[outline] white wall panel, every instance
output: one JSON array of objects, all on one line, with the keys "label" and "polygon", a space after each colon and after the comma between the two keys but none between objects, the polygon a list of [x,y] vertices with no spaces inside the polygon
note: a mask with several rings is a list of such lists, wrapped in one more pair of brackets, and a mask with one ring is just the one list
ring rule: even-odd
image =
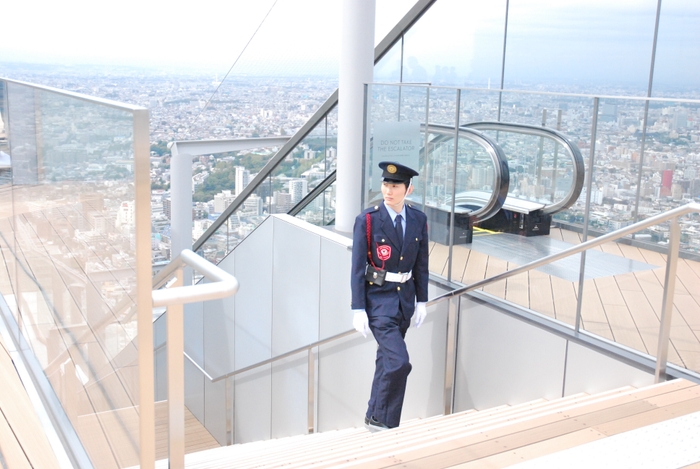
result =
[{"label": "white wall panel", "polygon": [[166,355],[167,353],[166,348],[162,348],[155,353],[155,400],[158,401],[167,399],[167,362]]},{"label": "white wall panel", "polygon": [[654,383],[654,375],[618,361],[603,354],[575,343],[569,342],[565,389],[565,395],[569,395],[584,392],[592,394],[625,386],[643,387]]},{"label": "white wall panel", "polygon": [[[428,308],[428,314],[421,328],[416,328],[413,319],[411,326],[407,332],[406,339],[410,360],[413,367],[408,379],[407,388],[402,415],[402,420],[432,416],[442,414],[444,410],[443,401],[445,374],[447,312],[447,303],[445,302]],[[432,291],[428,297],[432,298],[436,295]]]},{"label": "white wall panel", "polygon": [[235,323],[234,310],[235,296],[222,299],[204,302],[204,338],[204,369],[214,378],[225,374],[234,369],[235,361]]},{"label": "white wall panel", "polygon": [[272,307],[272,258],[273,224],[269,218],[263,223],[234,250],[234,275],[239,281],[239,290],[234,297],[235,313],[235,330],[234,343],[236,368],[242,368],[271,357]]},{"label": "white wall panel", "polygon": [[275,216],[274,220],[273,269],[273,291],[272,356],[279,355],[318,340],[319,328],[319,291],[320,269],[320,238],[315,233],[303,230]]},{"label": "white wall panel", "polygon": [[184,335],[185,344],[184,349],[195,362],[202,366],[204,362],[204,331],[203,302],[184,304]]},{"label": "white wall panel", "polygon": [[351,295],[350,283],[351,253],[347,248],[353,244],[349,238],[345,243],[341,243],[321,237],[320,252],[320,338],[326,338],[346,331],[352,328]]},{"label": "white wall panel", "polygon": [[271,439],[271,378],[270,371],[272,367],[268,364],[254,370],[237,375],[234,379],[234,438],[236,444],[269,439]]},{"label": "white wall panel", "polygon": [[184,361],[185,385],[185,404],[190,411],[201,423],[205,423],[204,400],[204,382],[207,378],[188,360],[183,357]]},{"label": "white wall panel", "polygon": [[271,438],[277,438],[308,433],[308,372],[308,362],[306,353],[301,353],[289,358],[280,360],[272,364],[272,389]]},{"label": "white wall panel", "polygon": [[318,359],[318,396],[317,400],[318,416],[317,426],[319,431],[326,431],[359,426],[363,425],[364,418],[369,400],[376,353],[376,342],[373,337],[364,338],[358,333],[319,348]]},{"label": "white wall panel", "polygon": [[227,416],[225,411],[226,387],[225,379],[214,383],[205,378],[204,383],[205,425],[207,429],[221,445],[226,445],[226,420]]},{"label": "white wall panel", "polygon": [[516,404],[540,398],[552,399],[561,397],[564,371],[565,340],[505,314],[498,312],[479,301],[463,297],[458,340],[458,359],[455,392],[455,410],[459,411],[474,408],[480,410],[504,404]]}]

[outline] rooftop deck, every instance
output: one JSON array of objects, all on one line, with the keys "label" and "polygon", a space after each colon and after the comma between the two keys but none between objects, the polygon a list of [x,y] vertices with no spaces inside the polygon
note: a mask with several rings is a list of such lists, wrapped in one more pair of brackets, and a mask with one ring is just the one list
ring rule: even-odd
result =
[{"label": "rooftop deck", "polygon": [[[610,242],[589,252],[587,256],[582,307],[582,329],[650,355],[656,354],[663,295],[666,256],[653,251],[620,243]],[[550,236],[529,238],[500,233],[475,231],[473,244],[454,246],[451,267],[451,279],[465,285],[492,276],[581,242],[581,234],[559,228],[552,228]],[[571,325],[575,323],[579,281],[580,254],[487,286],[482,290],[487,293]],[[673,310],[669,361],[700,373],[700,262],[679,258]],[[449,249],[445,245],[431,243],[430,270],[447,278]]]}]

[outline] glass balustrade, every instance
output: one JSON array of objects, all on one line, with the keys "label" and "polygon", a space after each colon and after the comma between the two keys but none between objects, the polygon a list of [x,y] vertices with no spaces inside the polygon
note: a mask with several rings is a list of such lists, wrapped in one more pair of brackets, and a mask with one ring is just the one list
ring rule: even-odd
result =
[{"label": "glass balustrade", "polygon": [[137,259],[136,245],[145,233],[147,242],[151,226],[137,226],[137,211],[149,209],[148,188],[139,194],[146,194],[146,200],[137,200],[137,168],[144,157],[148,172],[148,110],[0,79],[0,113],[4,127],[0,136],[4,178],[0,190],[1,217],[0,232],[4,268],[0,287],[5,301],[11,306],[19,333],[18,342],[26,344],[39,364],[61,404],[62,409],[96,467],[125,467],[138,464],[139,448],[138,414],[138,359],[134,340],[136,336],[137,264],[144,261],[150,274],[151,258]]},{"label": "glass balustrade", "polygon": [[[389,153],[378,145],[389,137],[417,143],[418,151],[409,156],[422,175],[414,179],[414,201],[425,204],[426,211],[439,206],[447,215],[429,223],[432,242],[430,264],[431,272],[465,285],[495,275],[698,199],[699,194],[697,125],[700,106],[695,100],[654,99],[490,90],[456,89],[412,85],[372,84],[368,93],[364,206],[380,201],[378,161],[406,157],[399,152]],[[656,354],[669,230],[667,222],[587,252],[583,267],[580,254],[486,286],[484,292],[647,354]],[[475,123],[497,121],[528,126],[534,134],[488,128],[480,131],[499,145],[507,157],[509,169],[508,201],[534,202],[545,208],[568,197],[575,182],[575,164],[567,149],[558,141],[537,134],[538,127],[559,131],[579,148],[587,177],[578,197],[568,207],[554,213],[549,236],[525,236],[482,228],[485,224],[476,222],[471,243],[457,235],[460,214],[480,207],[472,204],[476,191],[493,192],[495,166],[484,149],[454,129],[458,104],[459,126],[481,128]],[[695,335],[699,302],[690,284],[697,279],[700,241],[699,216],[693,215],[680,218],[681,237],[678,284],[676,290],[670,361],[696,371],[700,370],[697,360],[700,344]],[[445,227],[454,202],[455,232],[452,241]]]}]

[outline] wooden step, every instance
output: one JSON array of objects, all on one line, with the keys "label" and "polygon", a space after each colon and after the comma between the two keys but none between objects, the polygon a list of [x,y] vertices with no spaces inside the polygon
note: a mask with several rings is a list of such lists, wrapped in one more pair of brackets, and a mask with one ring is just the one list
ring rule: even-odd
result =
[{"label": "wooden step", "polygon": [[[90,457],[93,461],[100,461],[100,467],[113,460],[115,467],[127,467],[139,465],[138,437],[139,425],[139,418],[136,406],[107,412],[102,412],[79,416],[77,430],[89,453]],[[221,447],[217,441],[189,410],[185,407],[185,454]],[[160,401],[155,403],[156,443],[156,457],[161,460],[168,457],[168,412],[167,401]],[[110,428],[108,441],[103,430],[106,426]]]},{"label": "wooden step", "polygon": [[[373,434],[361,428],[356,428],[238,445],[186,455],[186,467],[194,469],[221,468],[289,468],[357,467],[370,468],[403,467],[407,468],[478,467],[502,467],[653,423],[662,421],[700,409],[700,387],[684,380],[675,380],[640,389],[622,388],[590,396],[579,395],[548,401],[538,400],[514,406],[504,406],[479,412],[471,411],[445,416],[403,422],[399,428]],[[167,460],[160,460],[156,467],[167,468]]]},{"label": "wooden step", "polygon": [[45,432],[16,370],[10,354],[0,339],[0,382],[2,383],[0,391],[0,454],[3,459],[2,467],[15,468],[36,468],[59,469],[59,463],[47,438]]},{"label": "wooden step", "polygon": [[[657,404],[672,399],[678,401],[693,401],[681,409],[671,409],[667,405],[666,419],[691,411],[700,410],[700,390],[699,386],[685,387],[680,385],[658,385],[642,389],[637,392],[575,407],[549,415],[540,416],[508,426],[495,426],[478,433],[455,438],[446,439],[435,444],[416,447],[372,460],[360,461],[355,466],[366,468],[374,467],[379,468],[395,467],[412,468],[426,467],[437,468],[452,467],[466,462],[480,460],[498,454],[542,442],[571,433],[592,428],[596,431],[599,426],[627,417],[657,409]],[[349,467],[349,464],[336,467]]]}]

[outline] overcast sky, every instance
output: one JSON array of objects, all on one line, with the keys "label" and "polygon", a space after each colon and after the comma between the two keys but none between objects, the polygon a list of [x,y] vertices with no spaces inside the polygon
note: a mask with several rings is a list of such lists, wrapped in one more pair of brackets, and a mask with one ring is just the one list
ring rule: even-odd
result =
[{"label": "overcast sky", "polygon": [[[337,74],[340,34],[341,0],[200,0],[196,2],[177,0],[124,0],[112,3],[82,0],[10,0],[4,2],[0,41],[0,62],[28,62],[32,63],[175,66],[184,69],[201,68],[224,75],[274,3],[269,16],[236,67],[237,72],[258,70],[264,73],[318,73]],[[574,79],[627,77],[643,88],[648,78],[657,0],[510,0],[507,53],[506,80],[560,78]],[[420,66],[431,75],[438,67],[452,66],[458,75],[498,81],[500,72],[506,0],[439,0],[407,37],[405,57],[418,56]],[[657,57],[660,80],[697,80],[700,75],[700,0],[663,0]],[[377,0],[375,43],[413,6],[415,0]]]}]

